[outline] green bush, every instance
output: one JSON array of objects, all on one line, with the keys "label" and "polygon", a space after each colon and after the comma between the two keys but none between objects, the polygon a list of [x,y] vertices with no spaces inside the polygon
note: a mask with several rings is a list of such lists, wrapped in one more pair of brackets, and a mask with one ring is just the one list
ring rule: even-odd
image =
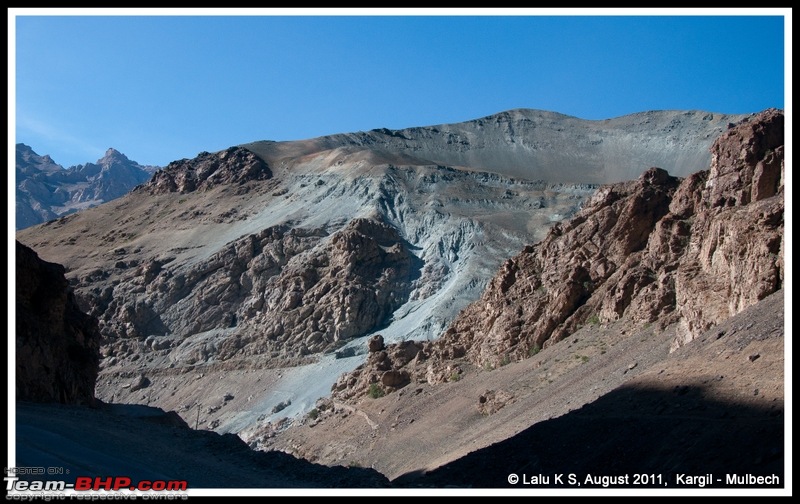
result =
[{"label": "green bush", "polygon": [[529,356],[534,356],[540,352],[541,351],[541,347],[537,344],[534,343],[534,345],[530,347],[529,352]]},{"label": "green bush", "polygon": [[384,390],[376,383],[371,383],[367,395],[371,398],[376,399],[384,396],[385,394]]},{"label": "green bush", "polygon": [[589,317],[586,321],[587,324],[592,325],[598,325],[600,322],[599,315],[597,314],[593,314],[593,315]]}]

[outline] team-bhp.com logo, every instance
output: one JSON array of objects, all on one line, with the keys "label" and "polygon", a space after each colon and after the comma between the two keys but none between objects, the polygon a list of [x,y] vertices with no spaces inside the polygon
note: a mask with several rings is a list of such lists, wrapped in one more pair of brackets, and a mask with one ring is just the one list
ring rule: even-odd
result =
[{"label": "team-bhp.com logo", "polygon": [[5,476],[6,491],[26,492],[47,491],[54,492],[70,490],[79,491],[121,491],[125,490],[134,491],[186,491],[188,486],[186,480],[142,480],[134,483],[130,477],[121,476],[109,477],[77,477],[74,484],[61,481],[20,480],[15,476]]},{"label": "team-bhp.com logo", "polygon": [[77,477],[74,486],[74,490],[78,491],[99,490],[120,490],[127,489],[132,491],[136,490],[143,491],[185,491],[188,483],[184,480],[153,480],[155,481],[143,480],[134,484],[130,477],[119,476],[106,478],[96,477]]}]

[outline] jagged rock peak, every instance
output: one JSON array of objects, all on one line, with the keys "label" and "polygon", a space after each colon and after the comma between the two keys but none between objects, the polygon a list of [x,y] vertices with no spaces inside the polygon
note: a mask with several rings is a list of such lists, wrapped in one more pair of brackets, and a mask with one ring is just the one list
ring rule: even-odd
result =
[{"label": "jagged rock peak", "polygon": [[129,163],[131,162],[129,158],[117,150],[113,148],[109,148],[104,155],[104,156],[97,161],[97,164],[103,166],[109,166],[114,163]]},{"label": "jagged rock peak", "polygon": [[258,180],[265,180],[272,177],[272,173],[267,163],[252,152],[241,147],[231,147],[225,150],[214,153],[202,152],[192,159],[184,159],[172,162],[165,168],[156,172],[148,183],[144,185],[143,189],[153,194],[172,192],[188,193],[199,190],[205,191],[217,186],[227,184],[242,184],[249,181]]}]

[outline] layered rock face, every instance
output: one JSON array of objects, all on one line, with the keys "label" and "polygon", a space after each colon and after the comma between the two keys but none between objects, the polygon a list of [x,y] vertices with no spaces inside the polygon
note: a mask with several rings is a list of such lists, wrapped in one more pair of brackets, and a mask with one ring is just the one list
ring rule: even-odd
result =
[{"label": "layered rock face", "polygon": [[670,211],[676,218],[692,222],[692,233],[688,249],[675,274],[676,303],[681,325],[673,347],[680,346],[711,326],[755,303],[783,286],[784,266],[783,260],[784,218],[784,116],[779,111],[771,110],[726,132],[712,147],[712,164],[704,184],[700,188],[700,180],[687,180]]},{"label": "layered rock face", "polygon": [[16,399],[23,401],[46,402],[58,402],[68,404],[91,404],[94,400],[95,382],[98,374],[100,337],[97,327],[97,321],[79,310],[64,275],[64,268],[57,264],[42,261],[33,250],[17,242],[16,247]]},{"label": "layered rock face", "polygon": [[[460,372],[456,360],[464,355],[470,363],[493,368],[508,361],[523,359],[569,335],[580,326],[626,318],[638,324],[654,323],[662,327],[678,322],[673,349],[693,339],[697,335],[783,287],[783,113],[769,109],[729,129],[713,144],[711,169],[680,180],[657,168],[648,169],[638,180],[601,187],[578,214],[567,223],[555,225],[544,240],[504,263],[479,300],[464,309],[438,341],[423,344],[412,361],[387,367],[384,360],[372,358],[350,376],[343,376],[334,387],[334,394],[345,399],[363,394],[363,384],[379,382],[385,372],[401,373],[407,378],[435,383],[450,380]],[[383,350],[391,356],[393,348]]]}]

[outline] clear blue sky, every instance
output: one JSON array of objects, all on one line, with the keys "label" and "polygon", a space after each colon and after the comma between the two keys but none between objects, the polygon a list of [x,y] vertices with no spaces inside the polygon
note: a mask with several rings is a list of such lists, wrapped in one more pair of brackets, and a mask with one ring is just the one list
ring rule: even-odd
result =
[{"label": "clear blue sky", "polygon": [[66,166],[97,160],[111,146],[143,164],[166,165],[169,161],[256,140],[287,140],[382,127],[397,128],[464,121],[513,108],[547,109],[587,119],[603,119],[646,110],[695,109],[726,113],[756,112],[768,107],[784,108],[784,19],[780,16],[500,16],[355,16],[345,17],[205,16],[16,16],[16,140]]}]

